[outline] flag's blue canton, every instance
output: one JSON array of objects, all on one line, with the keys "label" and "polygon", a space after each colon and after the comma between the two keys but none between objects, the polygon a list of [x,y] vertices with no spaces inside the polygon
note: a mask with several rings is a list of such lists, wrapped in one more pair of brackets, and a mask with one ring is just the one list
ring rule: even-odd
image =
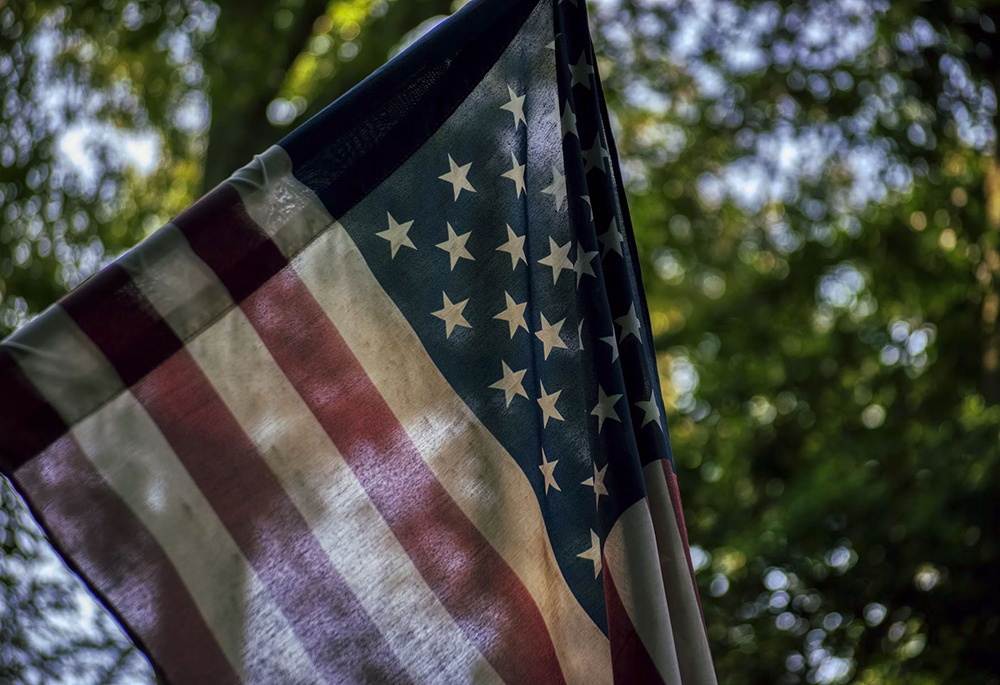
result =
[{"label": "flag's blue canton", "polygon": [[[542,0],[497,63],[444,125],[401,167],[340,220],[384,288],[400,308],[451,385],[514,458],[534,487],[560,568],[581,605],[606,634],[607,625],[599,549],[619,514],[645,495],[641,466],[670,455],[650,335],[605,134],[585,10],[569,0],[555,4]],[[483,468],[470,453],[467,469]],[[500,493],[483,493],[483,498],[503,498]]]}]

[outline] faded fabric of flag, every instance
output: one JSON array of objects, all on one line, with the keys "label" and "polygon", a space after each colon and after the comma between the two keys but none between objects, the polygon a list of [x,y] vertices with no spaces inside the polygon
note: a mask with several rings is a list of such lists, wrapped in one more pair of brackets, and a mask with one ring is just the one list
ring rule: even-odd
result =
[{"label": "faded fabric of flag", "polygon": [[3,467],[65,558],[172,683],[716,683],[685,535],[636,254],[583,4],[568,0],[476,0],[0,346],[0,452]]}]

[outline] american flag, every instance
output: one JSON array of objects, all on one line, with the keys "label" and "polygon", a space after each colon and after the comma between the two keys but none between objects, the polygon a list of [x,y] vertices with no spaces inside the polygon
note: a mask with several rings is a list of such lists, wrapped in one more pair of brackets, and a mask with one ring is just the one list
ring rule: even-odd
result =
[{"label": "american flag", "polygon": [[638,264],[583,3],[572,0],[475,0],[358,86],[0,345],[0,454],[3,466],[62,555],[143,649],[165,680],[175,683],[715,683],[678,496]]}]

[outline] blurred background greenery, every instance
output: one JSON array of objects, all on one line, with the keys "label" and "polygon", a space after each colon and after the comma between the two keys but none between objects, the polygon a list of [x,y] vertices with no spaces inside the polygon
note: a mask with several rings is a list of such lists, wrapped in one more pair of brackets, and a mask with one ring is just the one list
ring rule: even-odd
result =
[{"label": "blurred background greenery", "polygon": [[[737,0],[601,0],[589,6],[600,65],[615,125],[649,300],[672,439],[709,632],[721,683],[1000,684],[1000,594],[998,470],[1000,410],[1000,296],[1000,170],[995,162],[1000,5],[970,0],[827,0],[760,2]],[[8,334],[347,89],[463,3],[450,0],[79,0],[75,2],[0,0],[0,337]],[[153,681],[148,664],[57,560],[5,481],[0,492],[0,683]]]}]

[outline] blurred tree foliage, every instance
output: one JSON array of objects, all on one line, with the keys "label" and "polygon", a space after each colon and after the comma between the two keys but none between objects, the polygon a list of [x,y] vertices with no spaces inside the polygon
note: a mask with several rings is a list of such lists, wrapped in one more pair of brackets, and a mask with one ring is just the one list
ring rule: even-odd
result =
[{"label": "blurred tree foliage", "polygon": [[[998,86],[997,7],[968,0],[826,0],[770,2],[723,0],[603,0],[590,6],[602,74],[614,117],[649,299],[672,438],[720,683],[1000,684],[1000,630],[998,477],[1000,404],[1000,170],[995,161]],[[10,332],[366,75],[457,3],[446,0],[171,0],[167,2],[0,0],[0,336]],[[152,680],[147,665],[55,561],[5,483],[0,518],[0,682],[42,682],[76,673],[85,683]]]}]

